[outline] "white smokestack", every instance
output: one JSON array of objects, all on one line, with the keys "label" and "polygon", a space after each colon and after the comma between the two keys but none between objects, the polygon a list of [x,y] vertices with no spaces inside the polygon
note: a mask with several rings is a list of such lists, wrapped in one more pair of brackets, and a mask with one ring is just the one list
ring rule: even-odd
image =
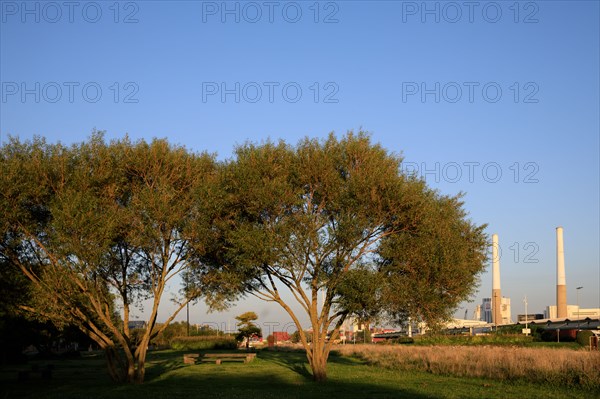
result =
[{"label": "white smokestack", "polygon": [[502,323],[501,302],[500,277],[500,267],[499,242],[497,234],[493,234],[492,239],[492,268],[493,278],[492,285],[493,283],[492,292],[492,322],[497,325]]},{"label": "white smokestack", "polygon": [[567,318],[566,286],[566,277],[564,259],[564,250],[563,229],[561,226],[556,228],[557,272],[557,318]]},{"label": "white smokestack", "polygon": [[493,290],[500,290],[500,271],[499,252],[499,248],[498,235],[493,233],[492,240],[492,261],[493,283]]}]

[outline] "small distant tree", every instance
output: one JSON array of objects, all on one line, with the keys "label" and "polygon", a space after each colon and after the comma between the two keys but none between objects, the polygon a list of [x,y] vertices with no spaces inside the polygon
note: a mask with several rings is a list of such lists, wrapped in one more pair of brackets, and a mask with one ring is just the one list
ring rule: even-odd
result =
[{"label": "small distant tree", "polygon": [[157,323],[156,328],[162,330],[152,342],[159,345],[166,345],[170,344],[171,340],[177,337],[187,336],[187,323],[182,321],[183,322],[172,322],[166,326],[162,324]]},{"label": "small distant tree", "polygon": [[300,341],[300,335],[298,331],[295,331],[290,337],[291,342],[294,343],[299,343]]},{"label": "small distant tree", "polygon": [[[295,331],[295,332],[291,334],[290,339],[291,342],[294,343],[300,343],[301,341],[300,333],[299,331]],[[310,343],[312,340],[312,335],[310,331],[304,331],[304,334],[308,343]]]},{"label": "small distant tree", "polygon": [[246,349],[249,349],[250,338],[254,336],[261,336],[261,329],[254,324],[253,322],[258,319],[258,317],[255,312],[247,312],[235,317],[239,322],[238,334],[236,336],[236,340],[241,341],[246,340]]},{"label": "small distant tree", "polygon": [[192,329],[191,334],[193,336],[216,336],[224,334],[217,329],[214,329],[207,325],[203,325],[196,329]]}]

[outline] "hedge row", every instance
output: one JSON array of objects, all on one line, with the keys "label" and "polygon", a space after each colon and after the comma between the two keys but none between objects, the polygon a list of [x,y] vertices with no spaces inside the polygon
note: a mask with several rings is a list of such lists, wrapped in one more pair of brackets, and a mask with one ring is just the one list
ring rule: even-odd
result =
[{"label": "hedge row", "polygon": [[457,335],[434,335],[414,336],[414,343],[418,345],[523,345],[534,341],[534,337],[521,335],[497,334],[492,334],[488,335],[467,336]]},{"label": "hedge row", "polygon": [[589,347],[590,342],[590,338],[594,335],[590,330],[581,330],[577,332],[576,342],[577,341],[581,346],[588,347]]},{"label": "hedge row", "polygon": [[191,336],[189,337],[176,337],[171,340],[170,344],[172,349],[177,350],[201,350],[224,349],[237,349],[237,342],[233,337],[225,336]]}]

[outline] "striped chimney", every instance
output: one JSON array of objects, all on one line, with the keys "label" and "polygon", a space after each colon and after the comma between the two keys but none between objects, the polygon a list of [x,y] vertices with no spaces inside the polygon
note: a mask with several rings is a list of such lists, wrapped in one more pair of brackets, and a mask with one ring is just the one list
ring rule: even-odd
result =
[{"label": "striped chimney", "polygon": [[492,320],[493,324],[497,325],[502,324],[501,302],[500,277],[499,245],[498,238],[498,234],[493,234],[492,239],[492,271],[493,275],[492,300]]},{"label": "striped chimney", "polygon": [[556,227],[557,272],[557,284],[556,288],[557,292],[557,318],[566,318],[567,316],[566,282],[564,259],[564,252],[563,231],[563,227]]}]

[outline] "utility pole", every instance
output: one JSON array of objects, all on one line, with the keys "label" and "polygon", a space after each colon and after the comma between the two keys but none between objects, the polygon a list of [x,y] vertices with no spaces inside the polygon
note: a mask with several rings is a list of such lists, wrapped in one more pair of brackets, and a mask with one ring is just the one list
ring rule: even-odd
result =
[{"label": "utility pole", "polygon": [[525,323],[526,323],[524,332],[526,336],[529,335],[528,322],[528,305],[527,298],[525,295],[523,302],[524,300],[525,308]]},{"label": "utility pole", "polygon": [[187,335],[188,337],[190,336],[190,332],[189,313],[189,300],[187,297],[188,294],[189,296],[189,283],[188,276],[186,273],[185,277],[186,287],[186,301],[187,299],[186,307],[187,319],[186,317],[187,327]]},{"label": "utility pole", "polygon": [[577,327],[579,330],[580,324],[580,316],[579,299],[579,292],[583,287],[584,286],[580,286],[576,288],[577,298],[577,312],[578,322]]}]

